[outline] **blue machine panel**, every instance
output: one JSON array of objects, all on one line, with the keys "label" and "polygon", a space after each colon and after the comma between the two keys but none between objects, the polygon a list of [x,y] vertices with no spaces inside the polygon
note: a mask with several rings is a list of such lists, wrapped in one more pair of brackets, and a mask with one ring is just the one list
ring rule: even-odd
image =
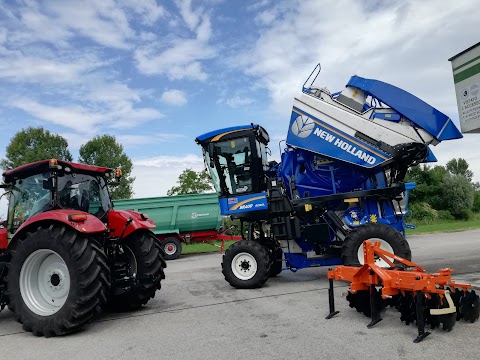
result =
[{"label": "blue machine panel", "polygon": [[365,168],[373,168],[392,158],[387,154],[378,149],[374,148],[366,143],[343,132],[295,107],[292,112],[288,135],[286,141],[289,145],[324,155],[330,158],[336,159],[361,166]]},{"label": "blue machine panel", "polygon": [[225,198],[219,198],[220,209],[222,215],[230,215],[249,212],[256,211],[264,210],[264,211],[268,209],[268,204],[265,191],[261,193],[242,195],[233,197]]}]

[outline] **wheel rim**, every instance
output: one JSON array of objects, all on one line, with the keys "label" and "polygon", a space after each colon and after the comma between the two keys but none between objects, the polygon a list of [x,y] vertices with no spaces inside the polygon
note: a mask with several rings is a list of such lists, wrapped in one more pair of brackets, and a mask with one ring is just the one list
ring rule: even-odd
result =
[{"label": "wheel rim", "polygon": [[255,259],[252,255],[248,253],[243,252],[236,255],[232,261],[231,266],[232,271],[234,275],[238,278],[242,280],[248,280],[254,277],[257,271],[257,263]]},{"label": "wheel rim", "polygon": [[[370,241],[374,244],[376,242],[380,242],[380,248],[390,253],[394,254],[394,251],[390,244],[384,240],[379,238],[372,238],[368,240]],[[387,268],[391,266],[381,258],[376,256],[375,257],[375,264],[380,267]],[[364,259],[363,244],[359,247],[357,255],[359,262],[362,266],[364,263]]]},{"label": "wheel rim", "polygon": [[49,316],[54,314],[60,310],[67,300],[70,288],[70,276],[67,265],[61,257],[54,251],[47,249],[40,249],[29,255],[23,264],[20,274],[20,290],[23,301],[31,311],[40,316]]},{"label": "wheel rim", "polygon": [[124,244],[122,246],[124,253],[127,257],[130,268],[129,275],[135,278],[138,272],[138,266],[136,258],[133,252],[130,248],[130,247]]},{"label": "wheel rim", "polygon": [[177,246],[173,243],[168,243],[164,246],[164,250],[166,254],[167,255],[174,255],[177,251]]}]

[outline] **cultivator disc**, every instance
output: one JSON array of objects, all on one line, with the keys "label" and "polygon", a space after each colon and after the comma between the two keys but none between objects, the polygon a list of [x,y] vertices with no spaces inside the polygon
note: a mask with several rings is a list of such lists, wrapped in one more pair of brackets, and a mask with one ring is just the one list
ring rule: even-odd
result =
[{"label": "cultivator disc", "polygon": [[[327,318],[331,318],[336,314],[333,297],[333,280],[347,281],[351,283],[349,292],[346,297],[350,307],[371,318],[370,327],[381,321],[381,317],[387,306],[395,308],[400,312],[400,320],[407,325],[416,323],[418,330],[418,335],[414,342],[420,342],[431,333],[424,330],[427,325],[432,329],[440,328],[448,332],[452,330],[458,320],[462,320],[473,323],[480,318],[480,298],[469,284],[457,283],[450,278],[451,269],[443,269],[434,274],[429,274],[420,266],[381,249],[378,243],[372,244],[367,240],[364,244],[365,264],[361,267],[340,266],[335,269],[329,269],[328,276],[330,284],[329,292],[330,314]],[[379,256],[389,264],[390,268],[381,268],[374,262]],[[400,269],[398,262],[402,265]]]}]

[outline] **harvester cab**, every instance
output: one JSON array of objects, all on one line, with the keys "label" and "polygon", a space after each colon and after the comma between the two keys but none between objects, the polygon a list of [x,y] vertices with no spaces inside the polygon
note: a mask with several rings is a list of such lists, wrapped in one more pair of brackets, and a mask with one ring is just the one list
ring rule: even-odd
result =
[{"label": "harvester cab", "polygon": [[252,125],[233,127],[208,133],[197,138],[197,143],[202,145],[205,163],[212,179],[215,188],[219,195],[219,201],[223,215],[233,215],[237,217],[241,214],[250,218],[259,218],[257,211],[263,210],[264,214],[267,209],[266,198],[266,181],[265,172],[269,166],[267,157],[269,137],[265,129],[258,125]]},{"label": "harvester cab", "polygon": [[109,168],[68,162],[52,159],[24,165],[4,172],[2,188],[6,191],[9,201],[7,220],[0,229],[0,309],[8,305],[25,330],[44,336],[62,335],[76,330],[91,319],[103,308],[123,310],[134,309],[146,304],[160,287],[166,265],[162,248],[151,230],[156,226],[147,216],[133,211],[113,210],[107,184],[120,174]]}]

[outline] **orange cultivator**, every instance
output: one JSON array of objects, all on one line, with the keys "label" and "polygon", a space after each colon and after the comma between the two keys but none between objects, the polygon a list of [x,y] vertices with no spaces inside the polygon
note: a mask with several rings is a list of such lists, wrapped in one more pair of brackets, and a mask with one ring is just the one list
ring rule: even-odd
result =
[{"label": "orange cultivator", "polygon": [[[432,274],[426,273],[424,268],[412,262],[380,249],[380,242],[373,244],[366,240],[363,244],[364,256],[364,263],[363,267],[339,266],[334,269],[329,269],[328,276],[330,284],[329,295],[330,313],[327,317],[328,320],[339,312],[334,309],[333,280],[351,282],[347,299],[351,307],[371,318],[370,327],[382,320],[381,316],[387,305],[396,307],[401,312],[401,320],[405,321],[407,325],[415,321],[418,328],[418,335],[414,342],[420,342],[431,333],[425,331],[425,325],[431,325],[432,329],[441,325],[443,330],[450,331],[457,320],[463,319],[472,323],[478,319],[480,314],[480,298],[472,289],[470,284],[458,283],[451,279],[452,269],[442,269],[437,273]],[[382,268],[375,263],[375,259],[383,259],[391,268]]]}]

